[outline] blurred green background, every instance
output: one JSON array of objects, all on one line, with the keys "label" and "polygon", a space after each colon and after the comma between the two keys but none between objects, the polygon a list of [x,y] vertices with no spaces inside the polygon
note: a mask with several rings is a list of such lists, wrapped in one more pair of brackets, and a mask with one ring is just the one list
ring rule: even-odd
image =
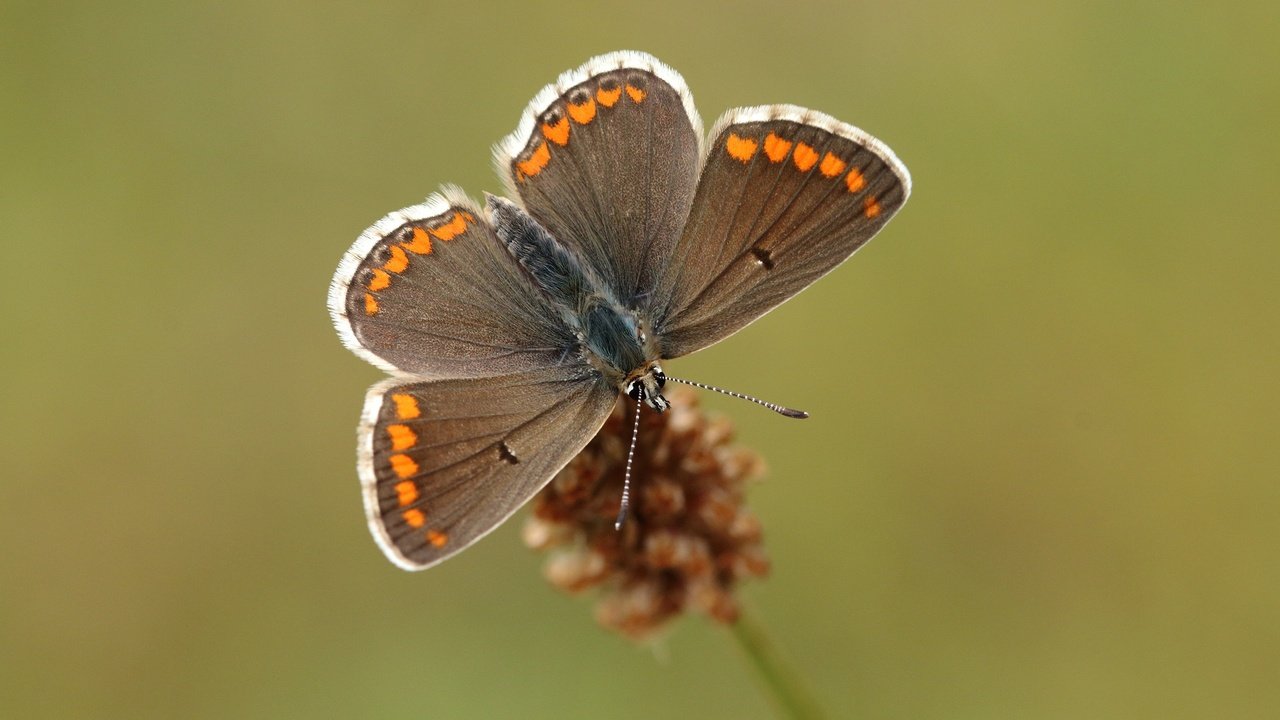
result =
[{"label": "blurred green background", "polygon": [[462,556],[422,575],[400,572],[382,558],[363,525],[352,440],[364,390],[381,375],[341,347],[325,313],[325,289],[340,255],[367,224],[447,183],[498,192],[488,153],[541,86],[595,54],[621,48],[647,49],[685,74],[707,125],[731,106],[784,101],[819,108],[884,138],[914,172],[915,193],[899,218],[854,261],[732,340],[668,369],[811,411],[803,425],[721,398],[706,398],[772,466],[750,501],[765,523],[773,577],[745,586],[744,599],[834,718],[1260,718],[1280,715],[1280,464],[1277,451],[1280,251],[1280,10],[1276,4],[1073,3],[591,4],[382,3],[318,5],[255,3],[5,3],[0,10],[0,237],[5,249],[0,387],[0,715],[7,717],[656,717],[765,718],[774,716],[728,633],[700,619],[683,619],[656,649],[635,646],[596,627],[589,602],[552,592],[513,522]]}]

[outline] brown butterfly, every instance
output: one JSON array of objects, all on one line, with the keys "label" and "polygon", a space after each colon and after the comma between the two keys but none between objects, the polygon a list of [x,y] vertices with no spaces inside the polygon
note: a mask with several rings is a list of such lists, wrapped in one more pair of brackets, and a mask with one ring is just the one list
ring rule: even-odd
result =
[{"label": "brown butterfly", "polygon": [[[740,330],[835,268],[879,231],[900,209],[910,193],[910,175],[889,148],[863,131],[818,112],[788,105],[737,108],[724,113],[705,138],[689,91],[679,73],[645,53],[617,52],[594,58],[537,93],[515,131],[495,147],[495,162],[511,199],[489,196],[483,207],[452,187],[381,219],[361,235],[341,260],[329,292],[329,312],[345,346],[393,376],[369,389],[358,433],[358,467],[371,532],[392,563],[409,570],[423,569],[450,557],[492,531],[548,482],[597,432],[622,393],[660,412],[667,408],[661,362],[705,348]],[[806,414],[755,400],[793,418]]]}]

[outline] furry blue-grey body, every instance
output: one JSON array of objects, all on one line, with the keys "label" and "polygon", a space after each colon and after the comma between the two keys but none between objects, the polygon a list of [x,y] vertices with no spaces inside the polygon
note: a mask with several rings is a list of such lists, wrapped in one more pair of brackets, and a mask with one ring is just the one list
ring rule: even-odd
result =
[{"label": "furry blue-grey body", "polygon": [[629,381],[640,380],[653,401],[659,398],[660,382],[653,388],[643,379],[652,374],[653,364],[657,359],[656,351],[646,336],[643,320],[615,296],[604,282],[588,269],[575,254],[515,204],[503,198],[490,196],[488,200],[496,233],[512,254],[528,272],[533,281],[552,301],[577,336],[578,348],[564,348],[568,351],[578,350],[593,367],[600,371],[606,382],[630,394]]}]

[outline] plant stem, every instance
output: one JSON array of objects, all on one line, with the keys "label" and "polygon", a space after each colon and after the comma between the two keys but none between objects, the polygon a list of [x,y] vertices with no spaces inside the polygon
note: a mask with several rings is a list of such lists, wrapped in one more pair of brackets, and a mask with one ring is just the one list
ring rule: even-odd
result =
[{"label": "plant stem", "polygon": [[737,621],[731,627],[734,636],[780,711],[788,717],[799,719],[817,719],[825,716],[797,674],[785,662],[768,639],[762,627],[752,620],[744,610]]}]

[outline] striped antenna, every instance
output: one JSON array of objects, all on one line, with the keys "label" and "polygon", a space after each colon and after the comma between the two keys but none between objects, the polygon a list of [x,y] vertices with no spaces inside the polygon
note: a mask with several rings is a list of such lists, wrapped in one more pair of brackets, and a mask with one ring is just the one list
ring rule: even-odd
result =
[{"label": "striped antenna", "polygon": [[631,479],[633,458],[637,442],[641,409],[642,409],[644,393],[640,392],[636,402],[635,415],[631,440],[626,463],[624,483],[622,492],[620,508],[615,523],[615,531],[620,530],[626,518],[629,508],[630,485]]},{"label": "striped antenna", "polygon": [[702,389],[716,392],[752,402],[767,408],[787,417],[801,419],[809,417],[807,412],[788,408],[747,395],[698,382],[676,378],[666,374],[664,379],[670,381],[688,385]]}]

